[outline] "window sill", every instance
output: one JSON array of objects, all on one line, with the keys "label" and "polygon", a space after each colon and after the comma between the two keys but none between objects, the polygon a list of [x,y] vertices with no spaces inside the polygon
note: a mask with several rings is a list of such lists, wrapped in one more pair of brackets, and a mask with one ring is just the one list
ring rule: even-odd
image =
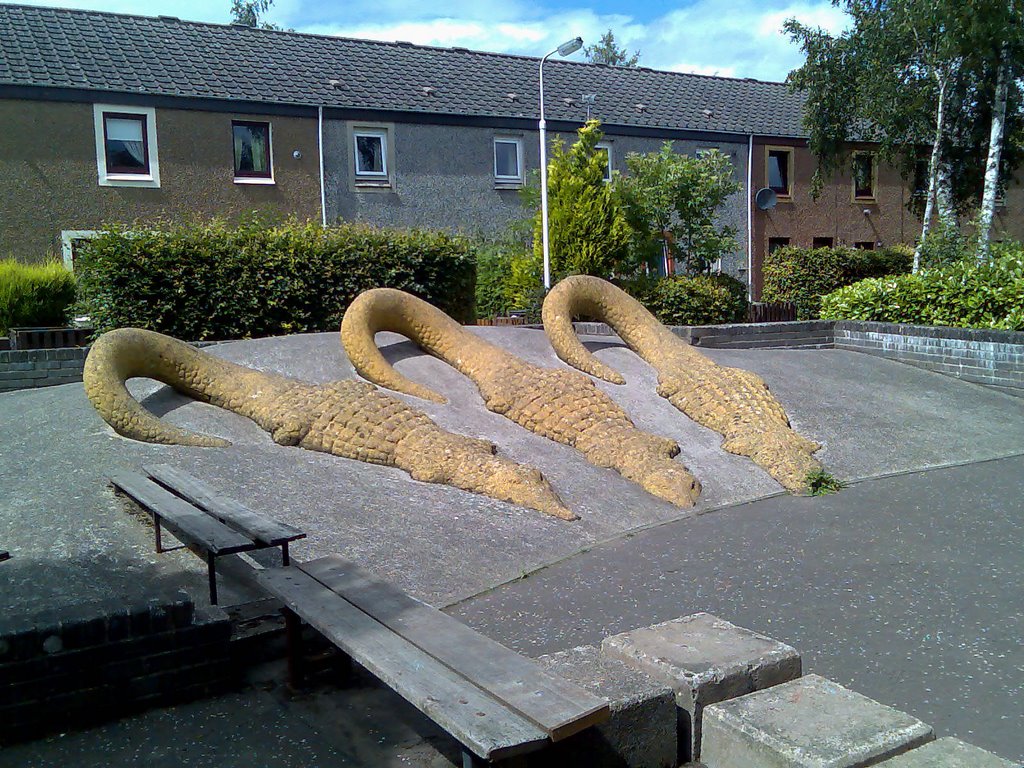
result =
[{"label": "window sill", "polygon": [[109,174],[100,177],[98,182],[100,186],[125,187],[160,188],[159,178],[148,174],[144,175],[140,174]]},{"label": "window sill", "polygon": [[868,197],[854,197],[853,202],[855,204],[877,204],[877,198],[873,196]]},{"label": "window sill", "polygon": [[276,183],[273,178],[256,177],[234,177],[233,182],[234,184],[243,185],[275,185]]},{"label": "window sill", "polygon": [[495,179],[494,184],[494,188],[499,190],[520,189],[523,187],[523,181],[520,179]]},{"label": "window sill", "polygon": [[378,179],[356,178],[354,182],[354,188],[368,190],[390,190],[393,186],[390,179]]}]

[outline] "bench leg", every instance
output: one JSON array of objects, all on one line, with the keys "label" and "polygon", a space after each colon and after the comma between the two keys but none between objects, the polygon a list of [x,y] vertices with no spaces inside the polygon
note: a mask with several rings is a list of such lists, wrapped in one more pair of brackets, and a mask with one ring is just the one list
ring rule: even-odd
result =
[{"label": "bench leg", "polygon": [[207,553],[208,574],[210,594],[210,599],[211,605],[217,605],[218,600],[216,576],[215,565],[215,555],[211,552]]},{"label": "bench leg", "polygon": [[155,548],[157,553],[162,553],[164,550],[162,544],[162,532],[160,518],[157,514],[153,516],[154,521],[155,539]]},{"label": "bench leg", "polygon": [[289,546],[289,542],[282,542],[282,562],[283,566],[290,566]]},{"label": "bench leg", "polygon": [[487,763],[469,751],[470,750],[462,749],[462,768],[484,768],[487,764]]},{"label": "bench leg", "polygon": [[303,685],[305,677],[304,662],[304,652],[301,621],[298,615],[286,607],[281,609],[285,620],[289,683],[292,688],[299,688]]}]

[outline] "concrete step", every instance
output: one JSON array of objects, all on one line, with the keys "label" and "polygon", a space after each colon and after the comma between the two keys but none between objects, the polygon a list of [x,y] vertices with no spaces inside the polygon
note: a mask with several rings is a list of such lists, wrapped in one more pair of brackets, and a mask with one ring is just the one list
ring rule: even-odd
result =
[{"label": "concrete step", "polygon": [[602,644],[602,651],[606,657],[618,659],[644,673],[671,686],[675,692],[679,715],[679,763],[700,759],[702,712],[706,706],[770,687],[799,677],[801,673],[801,657],[794,648],[706,613],[698,613],[649,627],[637,629],[605,639]]},{"label": "concrete step", "polygon": [[907,714],[876,702],[817,675],[808,676],[704,708],[701,761],[709,768],[859,768],[877,763],[933,741],[934,735],[931,727]]},{"label": "concrete step", "polygon": [[1020,764],[1005,759],[972,745],[951,737],[946,737],[935,741],[881,763],[877,768],[1020,768]]}]

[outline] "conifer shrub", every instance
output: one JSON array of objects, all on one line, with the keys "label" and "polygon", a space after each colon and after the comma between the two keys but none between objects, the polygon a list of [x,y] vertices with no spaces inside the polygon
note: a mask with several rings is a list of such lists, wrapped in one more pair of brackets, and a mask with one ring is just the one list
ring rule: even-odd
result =
[{"label": "conifer shrub", "polygon": [[75,276],[59,262],[53,261],[41,264],[23,264],[12,259],[0,260],[0,334],[6,334],[11,327],[49,327],[66,325],[70,309],[74,302],[76,289]]}]

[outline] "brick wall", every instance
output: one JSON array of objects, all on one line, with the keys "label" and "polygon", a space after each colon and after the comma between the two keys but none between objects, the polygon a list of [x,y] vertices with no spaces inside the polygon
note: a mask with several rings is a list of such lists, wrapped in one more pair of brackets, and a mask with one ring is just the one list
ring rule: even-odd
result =
[{"label": "brick wall", "polygon": [[884,357],[977,383],[1024,390],[1024,332],[901,325],[869,322],[837,321],[834,330],[834,347]]},{"label": "brick wall", "polygon": [[233,626],[224,612],[216,608],[197,608],[183,591],[175,599],[130,606],[84,606],[33,616],[0,618],[0,746],[72,727],[84,727],[151,706],[195,699],[234,684],[238,670],[229,646]]},{"label": "brick wall", "polygon": [[[1003,388],[1010,393],[1024,396],[1024,332],[905,325],[854,321],[817,321],[684,327],[671,327],[672,331],[695,346],[715,348],[838,348],[887,358],[976,383]],[[605,323],[574,323],[579,334],[614,336]]]},{"label": "brick wall", "polygon": [[13,350],[0,351],[0,392],[5,391],[63,384],[81,381],[87,348],[65,348],[61,349]]}]

